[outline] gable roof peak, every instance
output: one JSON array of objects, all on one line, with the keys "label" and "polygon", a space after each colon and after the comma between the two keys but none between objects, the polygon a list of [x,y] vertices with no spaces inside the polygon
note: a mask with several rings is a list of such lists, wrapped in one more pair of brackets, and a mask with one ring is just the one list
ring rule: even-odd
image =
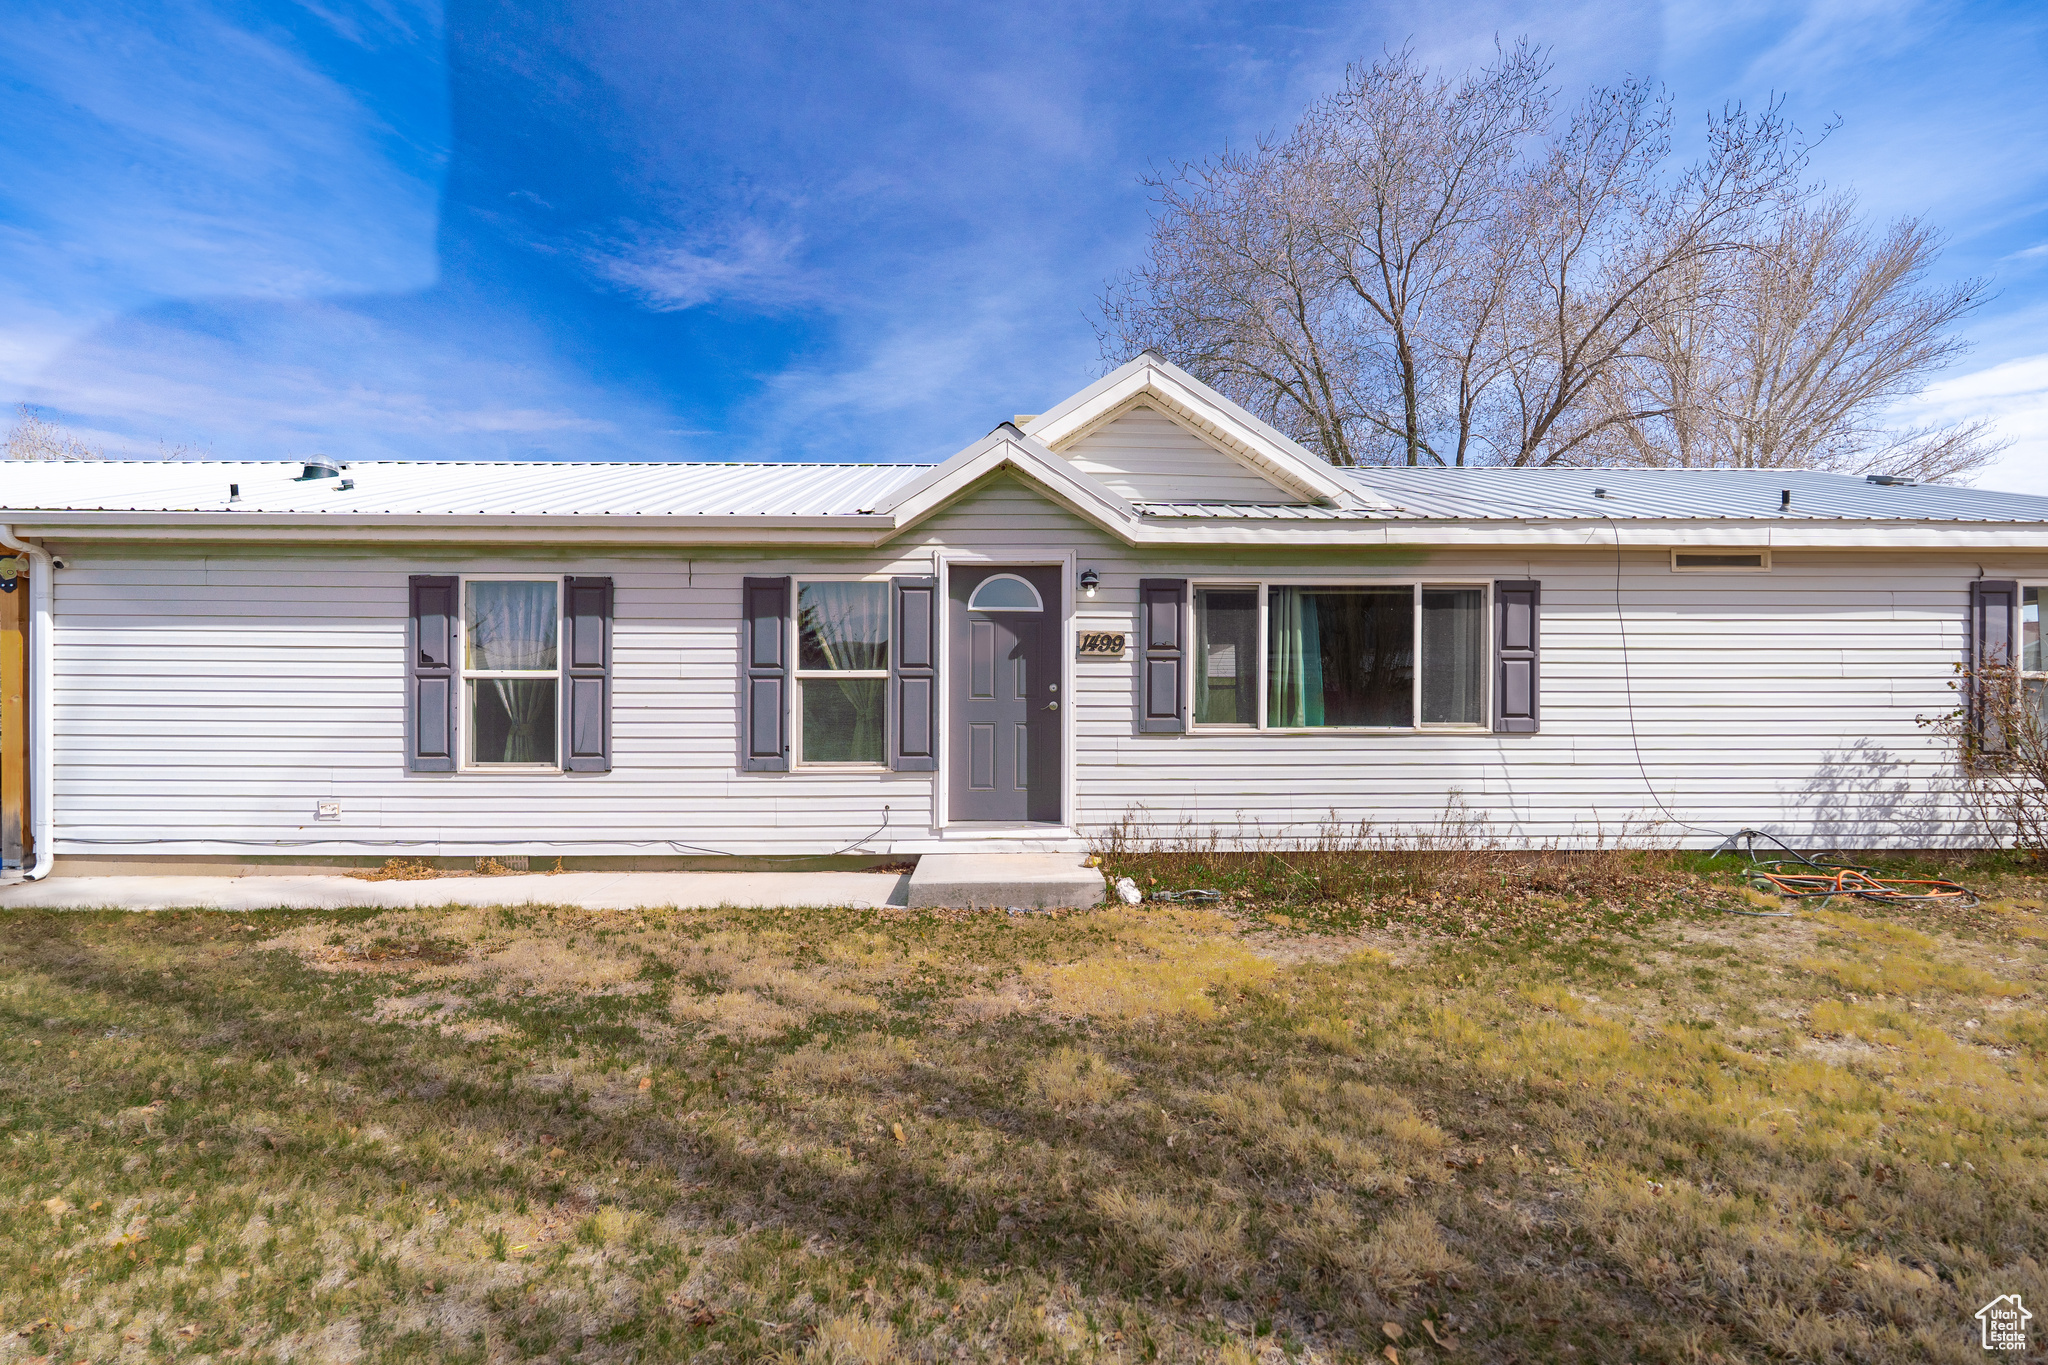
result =
[{"label": "gable roof peak", "polygon": [[1350,508],[1387,508],[1392,506],[1372,490],[1347,479],[1331,465],[1183,369],[1148,349],[1023,426],[1023,432],[1060,455],[1090,432],[1140,403],[1162,410],[1283,491],[1312,502]]}]

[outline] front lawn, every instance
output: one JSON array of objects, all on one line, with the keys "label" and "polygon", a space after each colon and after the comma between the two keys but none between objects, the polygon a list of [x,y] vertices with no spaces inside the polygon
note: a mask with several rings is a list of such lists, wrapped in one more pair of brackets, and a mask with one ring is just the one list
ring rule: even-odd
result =
[{"label": "front lawn", "polygon": [[1703,865],[1653,856],[1315,864],[1129,855],[1114,865],[1159,888],[1221,884],[1222,905],[1038,915],[823,911],[7,914],[0,928],[0,1360],[808,1360],[1941,1361],[1982,1360],[1974,1311],[2004,1293],[2048,1314],[2047,918],[2040,883],[2002,872],[1987,907],[1942,915],[1844,907],[1788,919],[1729,914],[1771,908]]}]

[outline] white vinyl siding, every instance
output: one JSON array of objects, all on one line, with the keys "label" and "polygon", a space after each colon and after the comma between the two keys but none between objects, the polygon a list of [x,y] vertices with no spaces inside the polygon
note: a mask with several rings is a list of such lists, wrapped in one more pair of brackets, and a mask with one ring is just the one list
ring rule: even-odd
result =
[{"label": "white vinyl siding", "polygon": [[1120,495],[1134,501],[1212,501],[1250,503],[1297,503],[1299,496],[1277,486],[1165,414],[1147,406],[1139,406],[1085,434],[1058,452],[1082,471],[1095,477]]},{"label": "white vinyl siding", "polygon": [[[857,843],[871,853],[933,851],[945,836],[933,826],[934,774],[846,770],[737,771],[741,579],[750,575],[876,576],[931,573],[936,549],[1027,563],[1070,554],[1102,575],[1097,596],[1074,607],[1076,629],[1134,631],[1139,579],[1166,576],[1221,583],[1301,577],[1304,557],[1245,544],[1204,553],[1126,549],[1015,481],[999,476],[879,551],[496,555],[319,545],[226,555],[75,540],[56,581],[57,852],[65,856],[561,853],[570,855],[823,854]],[[1345,581],[1453,583],[1533,578],[1542,582],[1543,729],[1523,736],[1440,731],[1136,734],[1134,660],[1071,660],[1076,829],[1091,832],[1127,817],[1245,837],[1311,838],[1329,824],[1390,830],[1431,826],[1453,801],[1504,842],[1583,844],[1653,836],[1711,847],[1718,834],[1753,825],[1815,847],[1972,843],[1939,743],[1913,721],[1951,708],[1953,665],[1963,657],[1969,582],[1980,574],[2048,582],[2048,556],[1777,550],[1769,575],[1673,575],[1664,549],[1626,550],[1621,566],[1634,718],[1623,693],[1614,550],[1597,546],[1536,552],[1335,550]],[[603,775],[407,774],[402,751],[407,574],[607,574],[616,581],[613,771]],[[314,822],[316,801],[339,801],[341,820]]]}]

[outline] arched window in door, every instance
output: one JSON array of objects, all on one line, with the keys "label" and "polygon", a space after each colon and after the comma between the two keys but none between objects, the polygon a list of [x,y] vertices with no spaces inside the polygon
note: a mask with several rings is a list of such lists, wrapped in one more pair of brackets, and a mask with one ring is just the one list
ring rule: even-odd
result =
[{"label": "arched window in door", "polygon": [[989,612],[1013,611],[1022,612],[1039,612],[1045,610],[1039,591],[1029,582],[1018,575],[1004,573],[994,575],[982,581],[971,594],[968,604],[970,610]]}]

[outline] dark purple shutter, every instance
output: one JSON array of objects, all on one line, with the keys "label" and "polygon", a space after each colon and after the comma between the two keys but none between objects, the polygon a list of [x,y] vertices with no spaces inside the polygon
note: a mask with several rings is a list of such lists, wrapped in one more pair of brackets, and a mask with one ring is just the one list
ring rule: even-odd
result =
[{"label": "dark purple shutter", "polygon": [[1540,725],[1540,585],[1539,581],[1499,581],[1494,584],[1494,632],[1495,646],[1494,731],[1498,733],[1535,733]]},{"label": "dark purple shutter", "polygon": [[1139,732],[1152,733],[1175,733],[1187,730],[1183,700],[1185,690],[1184,611],[1188,587],[1185,579],[1142,579],[1139,586],[1140,706]]},{"label": "dark purple shutter", "polygon": [[[2016,581],[1980,579],[1972,582],[1970,590],[1970,618],[1967,665],[1970,675],[1965,681],[1965,700],[1973,730],[1986,729],[1978,715],[1985,682],[1984,669],[2015,667],[2018,661],[2015,656],[2016,623],[2020,594]],[[2005,748],[2002,736],[1983,732],[1978,738],[1985,751],[1998,752]]]},{"label": "dark purple shutter", "polygon": [[935,771],[937,767],[937,701],[936,674],[937,606],[936,579],[928,577],[899,577],[892,580],[892,611],[890,707],[893,731],[890,765],[896,771]]},{"label": "dark purple shutter", "polygon": [[788,649],[791,584],[787,577],[761,578],[747,577],[743,585],[743,628],[741,667],[742,713],[742,769],[748,771],[785,771],[789,768],[788,717],[790,682]]},{"label": "dark purple shutter", "polygon": [[564,750],[564,768],[576,772],[608,772],[611,768],[611,706],[612,628],[614,589],[612,578],[568,576],[564,586],[566,648],[563,661],[563,685],[566,691]]},{"label": "dark purple shutter", "polygon": [[406,745],[409,770],[419,772],[453,772],[458,766],[455,749],[457,697],[459,678],[456,662],[459,581],[456,576],[414,575],[409,578],[409,617],[407,630],[406,717]]}]

